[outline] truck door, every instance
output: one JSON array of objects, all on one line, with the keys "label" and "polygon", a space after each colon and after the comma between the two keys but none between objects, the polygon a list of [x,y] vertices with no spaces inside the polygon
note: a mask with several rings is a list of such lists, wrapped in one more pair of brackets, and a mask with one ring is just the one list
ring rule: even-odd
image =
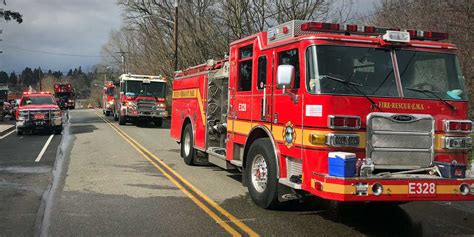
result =
[{"label": "truck door", "polygon": [[[250,124],[252,116],[253,111],[252,90],[252,79],[254,75],[254,63],[253,44],[250,44],[243,46],[238,49],[238,55],[236,77],[233,102],[233,109],[235,120],[240,122],[238,124]],[[240,127],[239,131],[235,131],[243,134],[247,134],[247,126]]]},{"label": "truck door", "polygon": [[256,62],[253,63],[256,69],[254,75],[255,82],[252,88],[253,92],[252,101],[253,108],[252,106],[252,123],[259,123],[270,124],[272,120],[271,119],[271,112],[272,86],[271,57],[270,53],[262,53],[256,58]]},{"label": "truck door", "polygon": [[[273,108],[272,115],[272,131],[276,140],[280,144],[281,159],[285,159],[285,157],[292,157],[300,160],[302,153],[302,144],[303,140],[302,133],[302,107],[303,99],[300,92],[305,88],[301,84],[301,62],[299,49],[295,46],[287,46],[287,47],[275,49],[274,56],[273,78],[275,78],[272,83],[274,87],[272,104]],[[294,84],[285,89],[285,94],[282,88],[277,88],[277,70],[279,65],[292,65],[295,69]],[[286,174],[286,171],[281,170],[282,175]]]}]

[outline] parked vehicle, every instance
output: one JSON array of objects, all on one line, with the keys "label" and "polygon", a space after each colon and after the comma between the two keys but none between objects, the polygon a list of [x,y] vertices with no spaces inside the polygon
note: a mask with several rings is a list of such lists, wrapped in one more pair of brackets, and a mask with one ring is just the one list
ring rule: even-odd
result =
[{"label": "parked vehicle", "polygon": [[60,134],[63,128],[61,111],[54,98],[49,92],[42,92],[38,93],[25,93],[22,97],[20,101],[16,115],[16,131],[17,135],[22,135],[26,131],[48,131],[56,134]]},{"label": "parked vehicle", "polygon": [[67,83],[65,84],[54,84],[54,96],[56,99],[58,104],[61,109],[75,109],[75,94],[74,89],[71,84]]},{"label": "parked vehicle", "polygon": [[112,81],[109,81],[105,83],[103,93],[102,100],[102,104],[103,114],[107,116],[111,115],[109,114],[114,114],[114,94],[115,86]]},{"label": "parked vehicle", "polygon": [[117,85],[114,103],[114,118],[120,125],[124,125],[128,122],[136,123],[140,121],[147,122],[154,122],[156,126],[161,127],[163,122],[163,118],[167,118],[168,114],[165,103],[166,81],[163,77],[159,76],[125,74],[121,74],[119,83]]},{"label": "parked vehicle", "polygon": [[186,163],[191,165],[203,158],[225,169],[237,169],[242,171],[244,184],[254,202],[262,208],[274,208],[282,201],[298,199],[309,193],[336,203],[376,201],[398,202],[436,200],[465,201],[474,199],[474,180],[466,175],[468,151],[472,146],[472,121],[468,120],[468,105],[466,91],[456,55],[456,45],[439,41],[447,38],[445,33],[413,30],[403,31],[364,26],[302,21],[292,21],[230,43],[230,58],[218,61],[210,60],[206,63],[176,73],[173,83],[173,94],[171,118],[171,137],[181,144],[181,155]]}]

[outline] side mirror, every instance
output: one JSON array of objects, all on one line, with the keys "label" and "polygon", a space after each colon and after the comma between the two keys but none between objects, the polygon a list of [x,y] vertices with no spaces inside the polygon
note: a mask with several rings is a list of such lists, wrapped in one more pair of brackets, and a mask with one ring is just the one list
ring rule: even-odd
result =
[{"label": "side mirror", "polygon": [[277,69],[277,87],[280,88],[285,88],[291,85],[294,80],[295,74],[295,70],[294,66],[290,65],[279,65]]},{"label": "side mirror", "polygon": [[295,94],[290,91],[286,91],[286,87],[292,87],[295,77],[295,70],[294,66],[290,65],[279,65],[277,69],[277,86],[278,88],[282,88],[282,93],[286,95],[289,95],[292,99],[294,104],[298,104],[298,95]]}]

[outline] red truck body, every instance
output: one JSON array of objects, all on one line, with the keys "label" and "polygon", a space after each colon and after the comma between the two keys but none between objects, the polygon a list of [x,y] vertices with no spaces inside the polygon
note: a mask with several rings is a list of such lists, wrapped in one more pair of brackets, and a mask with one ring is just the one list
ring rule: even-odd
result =
[{"label": "red truck body", "polygon": [[61,134],[63,128],[62,123],[62,113],[54,98],[50,92],[45,92],[31,93],[25,92],[20,100],[16,113],[16,131],[17,135],[22,135],[26,132],[31,132],[36,130],[41,131],[48,131],[57,134]]},{"label": "red truck body", "polygon": [[69,83],[64,83],[66,84],[54,84],[54,96],[57,100],[58,104],[61,109],[75,109],[75,94],[73,86]]},{"label": "red truck body", "polygon": [[202,153],[210,162],[226,169],[240,169],[243,173],[243,184],[249,187],[250,196],[261,207],[270,208],[280,201],[298,198],[307,193],[331,200],[342,201],[365,201],[474,200],[474,180],[466,175],[468,151],[472,146],[472,123],[468,118],[468,105],[459,68],[455,54],[456,45],[437,41],[447,35],[438,32],[402,31],[352,25],[343,26],[330,23],[292,21],[231,43],[229,59],[213,61],[178,72],[173,83],[171,137],[181,144],[181,154],[188,164],[197,163]]},{"label": "red truck body", "polygon": [[116,85],[114,100],[114,119],[119,122],[120,125],[124,125],[128,122],[136,123],[141,121],[148,122],[152,121],[157,126],[161,127],[163,122],[163,118],[167,118],[168,114],[166,110],[166,100],[165,96],[166,90],[166,80],[160,76],[141,75],[127,74],[122,74],[119,81]]}]

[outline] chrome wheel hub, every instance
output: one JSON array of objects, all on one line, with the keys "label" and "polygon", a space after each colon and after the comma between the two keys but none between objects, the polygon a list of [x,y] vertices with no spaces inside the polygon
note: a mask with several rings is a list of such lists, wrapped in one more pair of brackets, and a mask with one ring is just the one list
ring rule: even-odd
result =
[{"label": "chrome wheel hub", "polygon": [[184,142],[184,152],[186,157],[190,154],[191,146],[191,139],[189,133],[186,133],[184,139],[183,144]]},{"label": "chrome wheel hub", "polygon": [[256,190],[257,191],[261,193],[265,191],[267,185],[268,175],[267,165],[263,156],[259,154],[254,159],[251,168],[251,179],[253,186]]}]

